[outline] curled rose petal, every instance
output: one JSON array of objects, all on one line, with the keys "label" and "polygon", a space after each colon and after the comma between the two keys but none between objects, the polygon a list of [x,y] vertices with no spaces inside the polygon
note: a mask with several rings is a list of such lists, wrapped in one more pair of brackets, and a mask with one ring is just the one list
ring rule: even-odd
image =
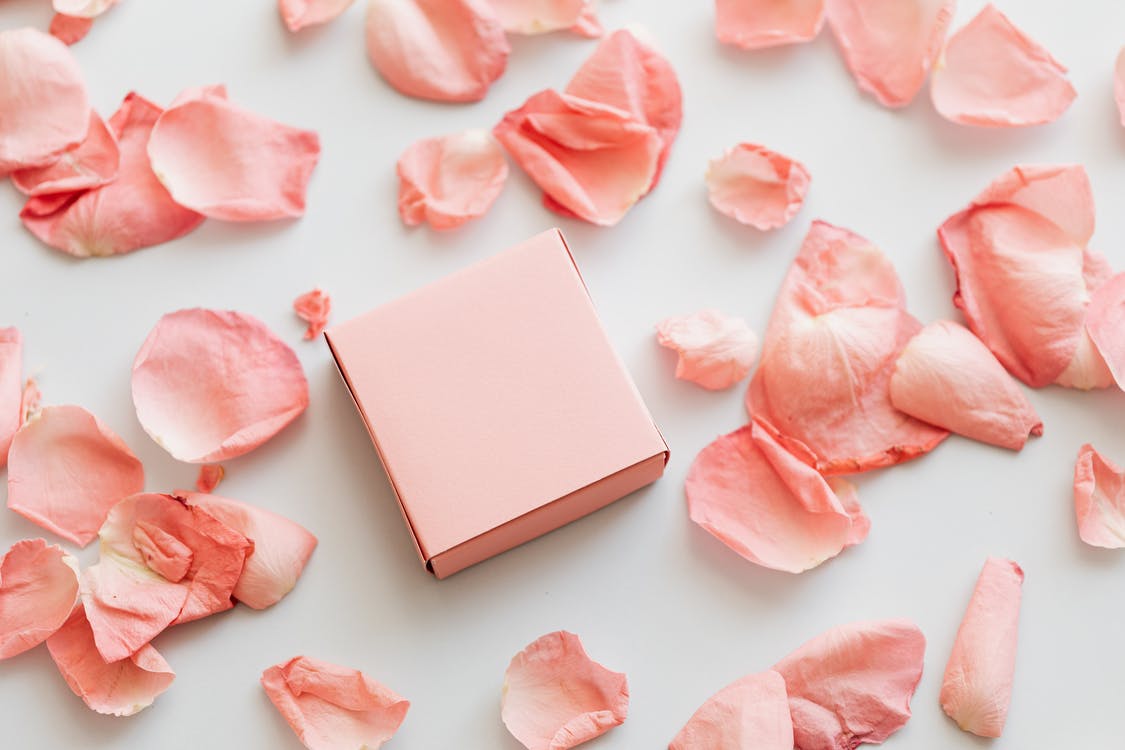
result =
[{"label": "curled rose petal", "polygon": [[324,24],[334,19],[343,13],[355,0],[278,0],[279,13],[289,31],[295,32],[309,26]]},{"label": "curled rose petal", "polygon": [[896,358],[921,325],[906,312],[904,294],[892,264],[872,243],[851,232],[817,220],[812,226],[782,286],[763,343],[762,356],[747,395],[747,407],[792,453],[807,454],[823,474],[847,474],[895,464],[931,451],[949,433],[908,416],[891,405],[888,386]]},{"label": "curled rose petal", "polygon": [[93,24],[93,19],[77,17],[56,13],[52,18],[48,28],[48,33],[68,46],[82,40],[89,32]]},{"label": "curled rose petal", "polygon": [[23,422],[22,413],[21,375],[22,371],[22,337],[19,330],[14,327],[0,328],[0,469],[7,465],[9,449],[14,436]]},{"label": "curled rose petal", "polygon": [[119,165],[119,152],[116,139],[100,116],[91,110],[88,131],[85,140],[62,153],[53,163],[44,166],[18,170],[11,175],[14,186],[26,195],[32,196],[74,192],[97,187],[109,183],[117,176]]},{"label": "curled rose petal", "polygon": [[589,658],[577,636],[564,630],[541,636],[513,658],[506,672],[501,708],[502,720],[513,736],[529,750],[567,750],[601,735],[625,721],[629,699],[626,675],[608,669]]},{"label": "curled rose petal", "polygon": [[5,659],[25,651],[45,641],[65,623],[78,599],[78,562],[56,545],[48,545],[44,539],[25,539],[14,544],[0,560],[0,659]]},{"label": "curled rose petal", "polygon": [[391,738],[405,719],[410,703],[360,671],[302,656],[298,656],[282,664],[270,667],[262,673],[261,683],[268,697],[306,747],[312,750],[337,750],[341,748],[370,748],[376,750]]},{"label": "curled rose petal", "polygon": [[215,489],[221,482],[225,475],[225,470],[223,466],[218,464],[206,464],[201,466],[195,484],[196,490],[203,493],[209,493]]},{"label": "curled rose petal", "polygon": [[47,646],[52,658],[71,690],[96,712],[117,716],[131,716],[147,707],[172,684],[175,673],[155,648],[146,644],[134,653],[111,663],[104,660],[96,648],[92,631],[82,608],[78,607],[64,626],[47,640]]},{"label": "curled rose petal", "polygon": [[898,358],[890,384],[891,401],[896,408],[916,418],[973,439],[1014,450],[1021,450],[1030,434],[1038,436],[1043,433],[1043,424],[1020,388],[978,338],[962,326],[949,321],[939,321],[926,327],[912,338]]},{"label": "curled rose petal", "polygon": [[793,750],[794,744],[793,731],[784,679],[777,672],[771,671],[748,675],[728,685],[707,700],[694,714],[672,741],[668,750],[740,750],[747,747],[756,750]]},{"label": "curled rose petal", "polygon": [[488,132],[483,130],[469,130],[459,134],[420,140],[409,146],[398,160],[399,193],[398,206],[400,216],[405,224],[415,226],[426,220],[434,229],[452,229],[485,214],[500,194],[508,175],[508,165],[501,148]]},{"label": "curled rose petal", "polygon": [[53,0],[53,8],[56,13],[64,14],[69,16],[83,18],[95,18],[117,4],[120,0]]},{"label": "curled rose petal", "polygon": [[710,202],[719,212],[744,224],[763,230],[778,228],[789,222],[802,207],[811,178],[806,166],[760,145],[741,143],[725,152],[722,156],[710,162],[706,177]]},{"label": "curled rose petal", "polygon": [[520,34],[539,34],[562,30],[572,30],[587,36],[598,36],[601,32],[591,33],[594,28],[600,28],[591,0],[489,0],[506,32]]},{"label": "curled rose petal", "polygon": [[931,78],[931,97],[936,110],[945,118],[960,124],[993,127],[1019,127],[1052,122],[1064,113],[1076,97],[1076,92],[1066,76],[1067,69],[1053,58],[1048,51],[1017,28],[990,3],[968,23],[950,37]]},{"label": "curled rose petal", "polygon": [[318,288],[296,297],[293,306],[294,310],[298,317],[308,324],[304,336],[307,341],[319,336],[327,325],[331,312],[331,297]]},{"label": "curled rose petal", "polygon": [[944,676],[940,696],[941,707],[963,730],[985,737],[1000,737],[1005,723],[1010,703],[1015,668],[1023,571],[1015,562],[999,558],[987,558],[957,634]]},{"label": "curled rose petal", "polygon": [[88,544],[97,534],[109,511],[121,498],[141,490],[144,485],[144,471],[141,463],[121,439],[92,414],[77,406],[54,406],[43,409],[39,416],[21,427],[12,442],[9,453],[8,482],[8,507],[37,524],[81,546]]},{"label": "curled rose petal", "polygon": [[1125,471],[1096,451],[1090,444],[1082,445],[1076,464],[1074,478],[1075,509],[1080,539],[1089,545],[1106,548],[1125,548]]},{"label": "curled rose petal", "polygon": [[504,72],[510,48],[499,17],[488,0],[369,0],[366,24],[366,40],[369,59],[386,81],[401,93],[419,98],[453,102],[468,102],[482,99],[492,83]]},{"label": "curled rose petal", "polygon": [[166,314],[157,323],[142,346],[133,364],[132,393],[137,415],[146,432],[176,459],[190,463],[218,462],[239,456],[261,445],[297,417],[308,406],[308,385],[295,352],[257,319],[243,313],[195,308]]},{"label": "curled rose petal", "polygon": [[842,748],[855,748],[864,743],[880,744],[905,724],[911,716],[910,702],[922,675],[925,639],[918,627],[908,620],[895,619],[850,624],[833,628],[807,642],[773,667],[785,680],[793,723],[795,744],[800,750],[838,750]]},{"label": "curled rose petal", "polygon": [[727,0],[715,0],[716,12],[715,31],[720,42],[735,45],[745,49],[756,49],[808,41],[814,38],[819,32],[825,19],[825,0]]},{"label": "curled rose petal", "polygon": [[1089,337],[1098,354],[1112,374],[1119,388],[1125,391],[1125,272],[1114,277],[1094,291],[1087,313],[1086,329]]},{"label": "curled rose petal", "polygon": [[717,310],[707,309],[690,315],[666,319],[657,325],[657,341],[661,346],[677,351],[678,358],[675,376],[680,379],[689,380],[711,390],[726,389],[747,376],[757,356],[759,344],[758,338],[743,319],[726,315]]}]

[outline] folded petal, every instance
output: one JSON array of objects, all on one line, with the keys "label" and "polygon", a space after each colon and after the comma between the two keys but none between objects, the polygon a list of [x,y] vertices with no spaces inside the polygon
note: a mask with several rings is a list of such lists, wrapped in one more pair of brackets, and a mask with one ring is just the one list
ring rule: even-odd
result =
[{"label": "folded petal", "polygon": [[118,172],[120,157],[116,139],[100,116],[91,110],[87,135],[83,141],[65,151],[53,162],[47,165],[19,170],[11,174],[13,185],[26,195],[33,196],[75,192],[104,185],[115,179]]},{"label": "folded petal", "polygon": [[592,21],[596,24],[596,16],[590,0],[489,0],[506,32],[520,34],[539,34],[562,30],[568,30],[578,26],[583,28]]},{"label": "folded petal", "polygon": [[672,741],[668,750],[793,750],[794,744],[793,730],[784,679],[777,672],[771,671],[748,675],[730,684],[711,697],[700,707]]},{"label": "folded petal", "polygon": [[757,357],[759,345],[758,337],[743,319],[726,315],[718,310],[706,309],[693,314],[667,319],[657,324],[657,340],[660,345],[678,352],[678,360],[675,374],[677,378],[692,381],[708,389],[717,390],[728,388],[747,376]]},{"label": "folded petal", "polygon": [[943,117],[960,124],[993,127],[1018,127],[1052,122],[1064,113],[1076,97],[1076,92],[1066,76],[1067,69],[1053,58],[1049,52],[1014,26],[1006,16],[990,3],[968,23],[950,37],[940,60],[934,69],[931,82],[931,98],[936,109]]},{"label": "folded petal", "polygon": [[25,539],[14,544],[0,560],[0,659],[5,659],[25,651],[45,641],[65,623],[78,599],[78,562],[56,545],[48,545],[44,539]]},{"label": "folded petal", "polygon": [[795,744],[799,750],[838,750],[842,748],[855,748],[864,743],[879,744],[906,724],[911,715],[910,702],[922,674],[925,639],[918,627],[908,620],[894,619],[850,624],[833,628],[807,642],[773,667],[785,680],[793,723]]},{"label": "folded petal", "polygon": [[435,229],[451,229],[484,215],[501,192],[508,175],[508,165],[501,148],[488,132],[483,130],[470,130],[453,135],[420,140],[411,145],[398,160],[399,194],[398,205],[400,216],[405,224],[414,226],[426,221]]},{"label": "folded petal", "polygon": [[825,0],[715,0],[716,12],[715,31],[720,42],[735,45],[745,49],[756,49],[808,41],[812,39],[819,33],[825,18]]},{"label": "folded petal", "polygon": [[296,297],[293,306],[294,310],[298,317],[308,324],[304,336],[306,340],[314,339],[322,333],[328,322],[331,312],[331,297],[318,288]]},{"label": "folded petal", "polygon": [[1020,567],[1012,561],[999,558],[987,558],[957,634],[944,676],[940,696],[942,708],[963,730],[985,737],[1001,737],[1010,704],[1016,657],[1021,589],[1024,576]]},{"label": "folded petal", "polygon": [[116,662],[136,653],[174,622],[186,603],[189,593],[188,586],[168,581],[142,564],[131,566],[109,556],[83,571],[80,585],[81,597],[101,658],[108,662]]},{"label": "folded petal", "polygon": [[762,146],[748,143],[740,143],[709,163],[706,179],[711,204],[721,213],[743,223],[761,230],[778,228],[789,222],[802,207],[811,177],[806,167],[802,164]]},{"label": "folded petal", "polygon": [[133,365],[132,392],[138,418],[147,433],[176,459],[191,463],[219,462],[244,454],[268,440],[304,411],[308,404],[308,385],[296,354],[260,321],[243,313],[195,308],[165,314],[155,326],[138,353]]},{"label": "folded petal", "polygon": [[312,750],[337,750],[343,748],[379,748],[393,736],[403,721],[410,706],[409,702],[361,672],[303,656],[299,656],[282,664],[270,667],[262,673],[261,683],[268,697],[306,747]]},{"label": "folded petal", "polygon": [[1116,276],[1094,291],[1088,308],[1086,326],[1088,335],[1094,346],[1111,373],[1119,388],[1125,391],[1125,272]]},{"label": "folded petal", "polygon": [[89,32],[93,24],[93,19],[77,17],[56,13],[52,18],[48,28],[48,33],[68,46],[82,40]]},{"label": "folded petal", "polygon": [[419,98],[453,102],[468,102],[482,99],[492,83],[504,72],[510,48],[500,19],[489,0],[369,0],[366,24],[367,53],[373,65],[388,83],[402,93]]},{"label": "folded petal", "polygon": [[567,750],[601,735],[625,721],[629,699],[626,675],[608,669],[589,658],[577,636],[564,630],[541,636],[513,658],[506,672],[501,708],[502,720],[513,736],[529,750]]},{"label": "folded petal", "polygon": [[77,406],[54,406],[43,409],[39,416],[21,427],[12,442],[8,458],[8,507],[41,526],[81,546],[88,544],[97,534],[110,509],[122,498],[141,490],[144,485],[144,471],[141,463],[121,439],[92,414]]},{"label": "folded petal", "polygon": [[7,465],[9,448],[14,436],[22,424],[22,337],[19,330],[14,327],[0,328],[0,469]]},{"label": "folded petal", "polygon": [[1075,508],[1080,539],[1092,546],[1117,549],[1125,547],[1125,471],[1096,451],[1089,443],[1081,447],[1075,469],[1074,482]]},{"label": "folded petal", "polygon": [[288,30],[292,32],[298,31],[305,27],[327,23],[341,15],[355,0],[278,0],[279,12]]},{"label": "folded petal", "polygon": [[120,0],[52,0],[54,12],[76,17],[85,18],[93,18],[103,13],[118,3]]}]

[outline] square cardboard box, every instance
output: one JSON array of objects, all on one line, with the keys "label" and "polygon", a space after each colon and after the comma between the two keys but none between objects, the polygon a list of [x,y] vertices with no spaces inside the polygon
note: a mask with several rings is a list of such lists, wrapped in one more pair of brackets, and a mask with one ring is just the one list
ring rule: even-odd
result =
[{"label": "square cardboard box", "polygon": [[584,516],[661,477],[669,451],[624,366],[612,348],[561,232],[554,229],[329,330],[325,335],[339,369],[378,452],[423,562],[440,579]]}]

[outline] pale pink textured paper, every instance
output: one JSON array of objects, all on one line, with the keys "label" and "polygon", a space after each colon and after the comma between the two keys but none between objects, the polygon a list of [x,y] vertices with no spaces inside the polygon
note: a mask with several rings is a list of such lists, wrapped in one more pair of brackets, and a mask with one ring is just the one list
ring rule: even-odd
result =
[{"label": "pale pink textured paper", "polygon": [[309,26],[324,24],[334,19],[343,13],[355,0],[278,0],[278,7],[281,17],[289,31],[295,32]]},{"label": "pale pink textured paper", "polygon": [[1075,468],[1074,479],[1074,492],[1075,510],[1079,534],[1083,542],[1092,546],[1116,549],[1125,547],[1125,471],[1102,455],[1089,444],[1084,444],[1080,450]]},{"label": "pale pink textured paper", "polygon": [[30,196],[64,193],[98,187],[108,183],[117,177],[120,159],[116,138],[102,119],[96,112],[91,110],[88,133],[83,141],[64,152],[52,164],[15,171],[11,176],[13,185],[23,193]]},{"label": "pale pink textured paper", "polygon": [[413,226],[426,222],[435,229],[443,230],[455,228],[486,213],[501,192],[508,176],[508,165],[500,146],[486,130],[469,130],[457,134],[420,140],[410,145],[399,158],[396,169],[399,179],[398,211],[404,223]]},{"label": "pale pink textured paper", "polygon": [[672,741],[668,750],[793,750],[794,744],[793,729],[784,679],[777,672],[771,671],[748,675],[728,685],[707,700],[694,714]]},{"label": "pale pink textured paper", "polygon": [[10,444],[22,422],[22,337],[19,329],[12,327],[0,328],[0,469],[7,465]]},{"label": "pale pink textured paper", "polygon": [[720,42],[731,44],[747,49],[756,49],[808,41],[818,34],[825,20],[825,0],[715,0],[715,31]]},{"label": "pale pink textured paper", "polygon": [[657,341],[661,346],[674,350],[678,356],[675,374],[677,378],[692,381],[710,390],[719,390],[731,387],[746,376],[756,360],[759,346],[758,337],[743,319],[727,315],[715,309],[706,309],[696,313],[667,319],[657,324]]},{"label": "pale pink textured paper", "polygon": [[44,539],[25,539],[14,544],[0,560],[0,660],[19,654],[45,641],[65,623],[78,599],[78,562],[57,545],[48,545]]},{"label": "pale pink textured paper", "polygon": [[711,204],[720,212],[744,224],[763,230],[775,229],[788,223],[802,207],[811,177],[805,165],[757,144],[740,143],[709,163],[706,179]]}]

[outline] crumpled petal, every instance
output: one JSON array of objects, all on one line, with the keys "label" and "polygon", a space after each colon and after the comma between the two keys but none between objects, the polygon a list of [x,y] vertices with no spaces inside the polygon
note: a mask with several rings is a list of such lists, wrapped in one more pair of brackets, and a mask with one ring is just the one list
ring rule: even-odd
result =
[{"label": "crumpled petal", "polygon": [[48,545],[44,539],[25,539],[14,544],[0,560],[0,659],[5,659],[25,651],[45,641],[65,623],[78,599],[78,562],[57,545]]},{"label": "crumpled petal", "polygon": [[42,410],[39,416],[21,427],[12,442],[8,458],[8,507],[37,524],[81,546],[87,545],[97,534],[110,509],[122,498],[141,490],[144,485],[144,472],[142,464],[121,439],[92,414],[77,406],[52,406]]},{"label": "crumpled petal", "polygon": [[771,670],[762,673],[748,675],[728,685],[707,700],[694,714],[672,741],[668,750],[794,750],[793,729],[784,679],[776,672]]},{"label": "crumpled petal", "polygon": [[223,466],[219,464],[206,464],[201,466],[195,483],[195,488],[198,492],[205,493],[209,493],[215,489],[221,482],[225,475],[225,470]]},{"label": "crumpled petal", "polygon": [[856,747],[864,743],[880,744],[905,724],[911,716],[910,702],[922,675],[925,639],[919,628],[908,619],[886,620],[854,623],[833,628],[805,643],[773,667],[785,680],[793,723],[795,746],[800,750],[837,750]]},{"label": "crumpled petal", "polygon": [[721,213],[747,225],[763,230],[778,228],[789,222],[800,211],[812,177],[804,165],[783,155],[756,144],[740,143],[709,163],[706,179],[711,204]]},{"label": "crumpled petal", "polygon": [[716,12],[715,30],[719,41],[746,49],[757,49],[807,41],[813,39],[819,32],[825,20],[825,0],[715,0]]},{"label": "crumpled petal", "polygon": [[261,221],[302,216],[304,212],[307,186],[319,158],[319,138],[315,132],[288,126],[236,106],[214,92],[181,98],[162,114],[152,130],[147,151],[154,172],[176,202],[207,217],[231,221]]},{"label": "crumpled petal", "polygon": [[172,684],[175,673],[156,649],[147,644],[125,658],[109,663],[98,653],[90,625],[82,608],[78,607],[64,626],[47,640],[47,647],[60,672],[73,692],[83,700],[87,706],[99,713],[117,716],[132,716],[147,707]]},{"label": "crumpled petal", "polygon": [[1116,549],[1125,548],[1125,471],[1103,456],[1089,444],[1084,444],[1080,450],[1075,468],[1074,481],[1075,509],[1080,539],[1091,546]]},{"label": "crumpled petal", "polygon": [[406,225],[415,226],[426,220],[434,229],[452,229],[485,214],[500,194],[508,175],[508,165],[500,146],[486,130],[471,130],[443,137],[422,139],[409,146],[396,163],[399,185],[398,207],[400,216]]},{"label": "crumpled petal", "polygon": [[33,196],[73,192],[101,186],[110,182],[117,177],[120,157],[116,139],[100,116],[91,110],[88,132],[84,140],[61,154],[55,161],[47,165],[15,171],[11,176],[13,185],[26,195]]},{"label": "crumpled petal", "polygon": [[[862,541],[869,525],[857,503],[850,512],[816,470],[789,452],[761,425],[755,422],[714,441],[699,453],[688,472],[685,485],[691,519],[744,558],[767,568],[797,573],[810,569],[835,556],[845,547]],[[856,524],[861,532],[853,536],[853,528]]]},{"label": "crumpled petal", "polygon": [[1014,450],[1021,450],[1030,435],[1042,435],[1044,425],[1024,393],[980,340],[964,327],[949,321],[938,321],[927,326],[910,340],[899,356],[890,383],[891,402],[896,408],[921,420],[967,437]]},{"label": "crumpled petal", "polygon": [[742,318],[728,316],[718,310],[706,309],[693,314],[667,319],[656,325],[658,344],[677,352],[678,358],[675,374],[677,378],[692,381],[708,389],[717,390],[728,388],[747,376],[757,357],[759,345],[758,337]]},{"label": "crumpled petal", "polygon": [[577,635],[564,631],[557,631],[538,638],[513,658],[506,672],[501,707],[502,720],[513,736],[529,750],[567,750],[601,735],[626,721],[629,699],[626,675],[608,669],[589,658]]},{"label": "crumpled petal", "polygon": [[22,396],[21,389],[22,367],[22,337],[20,331],[14,327],[0,328],[0,469],[7,465],[9,449],[14,436],[22,424]]},{"label": "crumpled petal", "polygon": [[[597,36],[601,33],[592,0],[489,0],[506,32],[520,34],[539,34],[562,30],[571,30],[586,36]],[[599,29],[596,33],[591,33],[594,29]]]},{"label": "crumpled petal", "polygon": [[296,354],[259,320],[244,313],[193,308],[166,314],[157,323],[142,346],[133,364],[132,392],[138,418],[147,433],[175,458],[190,463],[217,463],[244,454],[267,441],[304,411],[308,404],[308,385]]},{"label": "crumpled petal", "polygon": [[308,657],[298,656],[282,664],[270,667],[262,673],[261,683],[268,697],[306,747],[312,750],[340,750],[344,748],[367,748],[377,750],[394,735],[406,716],[410,703],[360,671],[339,666]]},{"label": "crumpled petal", "polygon": [[77,17],[56,13],[51,19],[48,29],[49,34],[69,46],[81,41],[89,32],[93,24],[93,19]]},{"label": "crumpled petal", "polygon": [[88,128],[90,107],[83,76],[73,56],[64,43],[50,35],[34,29],[25,28],[0,31],[0,69],[5,73],[0,79],[0,112],[5,113],[0,123],[0,177],[17,169],[51,163],[61,152],[83,141]]},{"label": "crumpled petal", "polygon": [[307,341],[319,336],[327,325],[331,312],[331,297],[318,288],[296,297],[293,306],[294,310],[298,317],[308,324],[304,336]]},{"label": "crumpled petal", "polygon": [[951,36],[931,77],[931,97],[936,110],[945,118],[960,124],[991,127],[1020,127],[1052,122],[1067,110],[1077,95],[1066,75],[1067,69],[1053,58],[1049,52],[1013,25],[1010,20],[990,3],[963,27]]},{"label": "crumpled petal", "polygon": [[957,634],[944,676],[940,697],[942,708],[965,731],[985,737],[1000,737],[1005,723],[1011,699],[1017,649],[1019,613],[1024,573],[1017,564],[1009,560],[991,557],[986,560]]},{"label": "crumpled petal", "polygon": [[747,395],[747,407],[791,452],[808,457],[822,474],[847,474],[895,464],[931,451],[948,433],[904,414],[891,405],[888,384],[899,352],[922,326],[906,311],[904,294],[893,265],[872,243],[851,232],[817,220],[812,226],[782,286],[763,343],[762,355]]},{"label": "crumpled petal", "polygon": [[1117,275],[1095,290],[1093,294],[1087,311],[1086,330],[1090,340],[1120,388],[1125,391],[1125,273]]},{"label": "crumpled petal", "polygon": [[95,18],[117,4],[120,0],[53,0],[53,8],[56,13],[64,14],[69,16],[83,18]]},{"label": "crumpled petal", "polygon": [[505,70],[510,48],[499,17],[488,0],[369,0],[366,23],[366,40],[369,59],[386,81],[401,93],[419,98],[453,102],[468,102],[482,99],[490,86]]},{"label": "crumpled petal", "polygon": [[279,13],[289,31],[295,32],[309,26],[324,24],[334,19],[343,13],[355,0],[278,0]]}]

